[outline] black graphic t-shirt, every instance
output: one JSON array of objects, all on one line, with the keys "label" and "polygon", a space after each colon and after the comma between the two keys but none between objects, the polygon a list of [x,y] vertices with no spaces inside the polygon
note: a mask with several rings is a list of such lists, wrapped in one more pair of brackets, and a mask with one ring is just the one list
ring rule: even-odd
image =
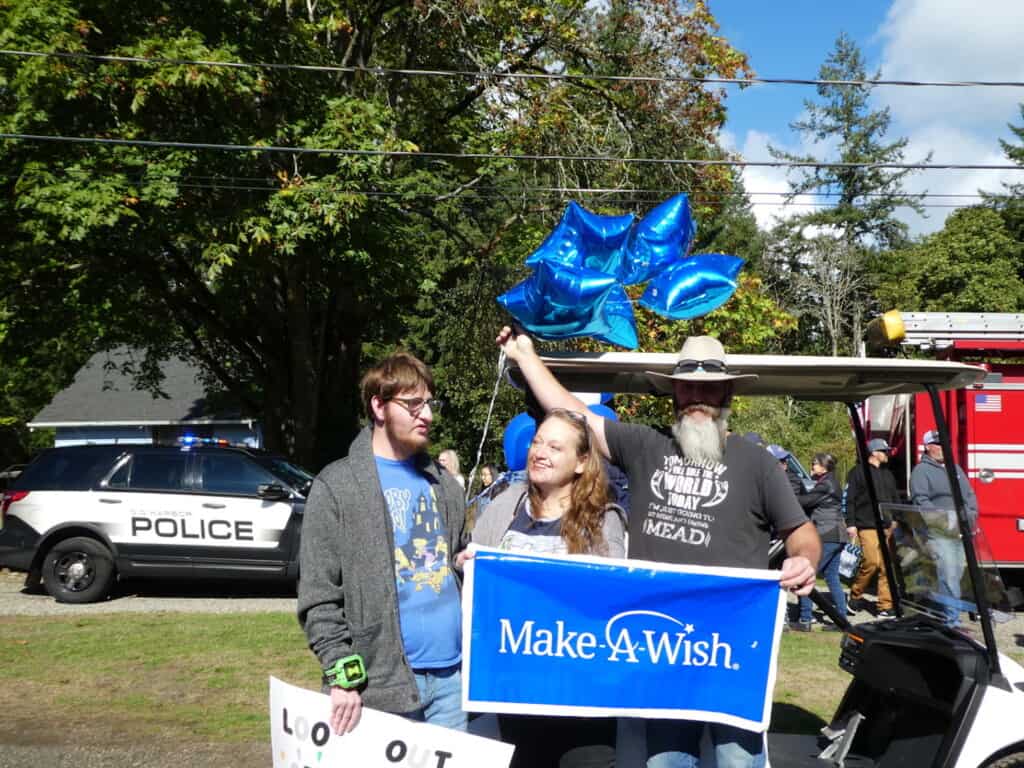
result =
[{"label": "black graphic t-shirt", "polygon": [[612,460],[628,474],[631,499],[629,558],[671,563],[759,568],[766,568],[771,531],[786,531],[808,521],[777,461],[764,449],[734,434],[727,438],[723,463],[697,464],[683,457],[672,435],[649,427],[605,420],[605,434]]}]

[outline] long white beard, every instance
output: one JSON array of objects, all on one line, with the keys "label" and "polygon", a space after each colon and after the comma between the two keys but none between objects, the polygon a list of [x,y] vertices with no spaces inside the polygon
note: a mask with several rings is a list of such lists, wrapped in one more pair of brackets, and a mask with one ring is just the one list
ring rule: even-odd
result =
[{"label": "long white beard", "polygon": [[731,412],[730,408],[703,408],[714,418],[698,420],[689,415],[683,415],[672,427],[673,434],[684,456],[695,463],[718,463],[722,460],[728,427],[728,419]]}]

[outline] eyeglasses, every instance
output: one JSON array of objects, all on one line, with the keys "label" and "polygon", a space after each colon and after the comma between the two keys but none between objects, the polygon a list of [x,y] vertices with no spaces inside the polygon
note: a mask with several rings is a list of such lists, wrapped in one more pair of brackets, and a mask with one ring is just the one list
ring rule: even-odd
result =
[{"label": "eyeglasses", "polygon": [[392,397],[388,400],[398,403],[413,417],[417,417],[425,406],[429,406],[433,415],[439,415],[443,408],[443,401],[438,399],[432,398],[425,399],[421,398]]},{"label": "eyeglasses", "polygon": [[702,372],[726,373],[727,369],[725,363],[720,360],[701,360],[685,359],[678,361],[674,369],[674,374]]}]

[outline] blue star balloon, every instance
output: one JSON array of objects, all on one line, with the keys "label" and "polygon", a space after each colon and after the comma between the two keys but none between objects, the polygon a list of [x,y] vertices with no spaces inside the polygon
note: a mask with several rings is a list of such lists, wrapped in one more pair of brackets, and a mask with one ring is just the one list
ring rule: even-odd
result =
[{"label": "blue star balloon", "polygon": [[696,231],[686,194],[676,195],[663,202],[635,224],[633,216],[602,216],[588,211],[574,202],[570,202],[557,226],[525,262],[535,267],[532,275],[497,299],[529,333],[550,340],[587,336],[634,350],[638,344],[633,306],[623,286],[649,282],[640,303],[669,319],[689,319],[709,312],[724,303],[736,289],[735,279],[744,261],[718,253],[686,257]]},{"label": "blue star balloon", "polygon": [[628,348],[637,348],[637,337],[632,306],[624,288],[611,275],[582,268],[566,266],[547,261],[540,261],[533,275],[498,298],[499,302],[513,315],[528,332],[542,339],[560,339],[589,336]]},{"label": "blue star balloon", "polygon": [[674,263],[685,257],[697,228],[691,214],[687,194],[678,194],[660,204],[649,212],[633,229],[628,239],[617,276],[624,285],[631,285],[646,282]]},{"label": "blue star balloon", "polygon": [[531,276],[497,299],[531,334],[547,339],[561,339],[607,332],[610,326],[601,319],[601,309],[610,293],[619,286],[613,275],[543,260],[537,264]]},{"label": "blue star balloon", "polygon": [[570,201],[559,223],[539,247],[526,260],[526,264],[533,266],[543,260],[547,260],[570,266],[586,268],[614,275],[620,267],[623,256],[623,250],[635,217],[631,214],[620,216],[603,216],[586,210],[574,201]]},{"label": "blue star balloon", "polygon": [[630,349],[637,349],[638,341],[635,317],[632,303],[622,286],[617,284],[609,294],[602,308],[601,318],[608,327],[608,331],[593,334],[596,339]]},{"label": "blue star balloon", "polygon": [[737,288],[736,279],[744,262],[740,257],[721,254],[701,254],[691,256],[670,266],[652,279],[638,303],[669,319],[678,320],[690,319],[704,315],[725,303],[733,294]]}]

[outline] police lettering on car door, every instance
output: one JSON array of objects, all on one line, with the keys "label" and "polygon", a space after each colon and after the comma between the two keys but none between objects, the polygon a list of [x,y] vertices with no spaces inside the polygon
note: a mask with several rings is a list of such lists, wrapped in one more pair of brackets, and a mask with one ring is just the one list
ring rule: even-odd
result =
[{"label": "police lettering on car door", "polygon": [[233,541],[254,542],[253,522],[244,520],[204,519],[190,520],[187,513],[173,513],[168,515],[136,516],[131,517],[131,537],[146,537],[151,535],[161,539],[198,540],[211,540],[220,543]]}]

